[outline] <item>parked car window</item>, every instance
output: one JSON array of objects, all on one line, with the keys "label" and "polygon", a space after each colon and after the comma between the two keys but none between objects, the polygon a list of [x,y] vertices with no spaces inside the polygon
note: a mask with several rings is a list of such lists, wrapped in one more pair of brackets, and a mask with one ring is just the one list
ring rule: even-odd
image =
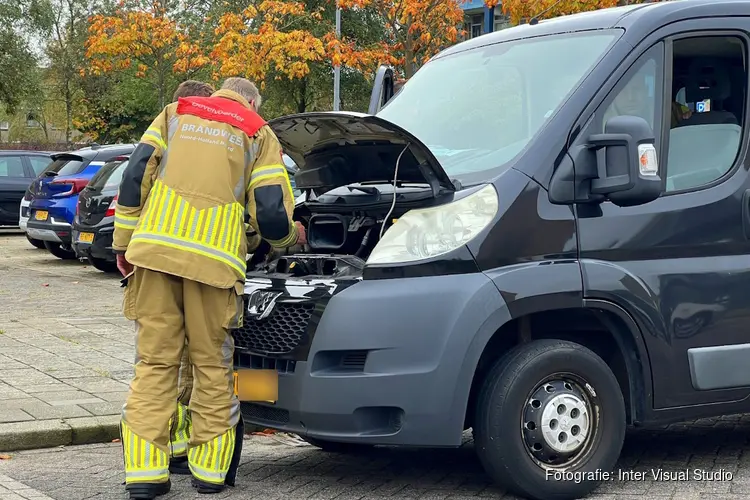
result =
[{"label": "parked car window", "polygon": [[746,49],[740,37],[724,36],[706,36],[676,40],[673,45],[673,79],[675,83],[671,101],[671,108],[668,158],[666,168],[666,191],[671,192],[697,188],[712,183],[730,171],[735,163],[739,152],[743,133],[742,124],[744,119],[747,72],[744,62],[746,58]]},{"label": "parked car window", "polygon": [[28,158],[30,162],[35,175],[38,176],[49,166],[52,161],[50,157],[34,156],[29,156]]},{"label": "parked car window", "polygon": [[108,183],[108,179],[119,166],[123,163],[122,160],[119,160],[107,163],[100,168],[94,175],[91,179],[88,185],[89,188],[99,190],[105,187]]},{"label": "parked car window", "polygon": [[0,158],[0,177],[25,177],[21,157],[15,156],[4,156]]},{"label": "parked car window", "polygon": [[78,174],[85,168],[84,161],[71,157],[62,157],[55,160],[51,163],[49,165],[45,172],[53,172],[61,176],[65,176]]},{"label": "parked car window", "polygon": [[122,162],[118,165],[116,167],[107,178],[104,187],[104,189],[108,190],[117,189],[121,183],[124,172],[128,164],[128,160]]},{"label": "parked car window", "polygon": [[[427,145],[450,176],[458,176],[465,184],[485,180],[489,169],[503,169],[530,141],[599,60],[622,31],[618,30],[599,30],[543,36],[504,42],[476,48],[436,59],[423,66],[377,115],[406,129]],[[477,107],[478,95],[483,105]]]}]

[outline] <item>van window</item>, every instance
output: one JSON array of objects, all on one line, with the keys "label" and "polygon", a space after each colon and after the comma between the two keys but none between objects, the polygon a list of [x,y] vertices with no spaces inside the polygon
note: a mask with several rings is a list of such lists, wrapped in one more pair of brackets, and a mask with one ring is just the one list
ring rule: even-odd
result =
[{"label": "van window", "polygon": [[480,182],[488,177],[488,170],[502,168],[524,148],[605,53],[622,31],[613,29],[559,34],[502,42],[438,58],[425,64],[377,115],[408,130],[428,146],[447,173],[465,183]]},{"label": "van window", "polygon": [[658,126],[656,114],[657,99],[655,85],[657,74],[663,72],[663,68],[659,62],[659,52],[654,51],[639,62],[623,79],[624,84],[620,83],[614,94],[607,99],[608,105],[603,115],[601,125],[601,131],[603,131],[607,121],[616,116],[636,116],[645,119],[652,128]]},{"label": "van window", "polygon": [[745,65],[746,51],[742,38],[729,36],[706,36],[675,40],[673,44],[673,85],[669,121],[670,126],[668,158],[666,168],[666,192],[692,189],[712,183],[730,171],[735,163],[740,149],[745,109],[747,70]]}]

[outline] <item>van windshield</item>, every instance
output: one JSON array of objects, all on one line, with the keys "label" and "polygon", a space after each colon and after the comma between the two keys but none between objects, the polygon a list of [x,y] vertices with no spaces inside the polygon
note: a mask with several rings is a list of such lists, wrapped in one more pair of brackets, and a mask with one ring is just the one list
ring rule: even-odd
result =
[{"label": "van windshield", "polygon": [[406,129],[427,145],[449,176],[470,182],[484,180],[488,170],[502,167],[519,153],[591,70],[622,31],[613,29],[550,35],[504,42],[469,50],[433,60],[421,68],[377,115]]}]

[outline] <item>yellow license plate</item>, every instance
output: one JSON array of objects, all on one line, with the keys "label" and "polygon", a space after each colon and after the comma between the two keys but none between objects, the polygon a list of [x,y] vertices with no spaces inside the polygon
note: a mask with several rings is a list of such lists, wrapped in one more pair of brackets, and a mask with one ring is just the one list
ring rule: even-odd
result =
[{"label": "yellow license plate", "polygon": [[278,372],[274,370],[241,369],[234,372],[234,390],[240,401],[250,401],[275,402],[278,400]]},{"label": "yellow license plate", "polygon": [[80,233],[79,236],[78,241],[84,243],[92,243],[94,239],[94,234],[92,233]]},{"label": "yellow license plate", "polygon": [[35,220],[42,221],[44,221],[48,219],[48,212],[46,211],[36,211],[34,216]]}]

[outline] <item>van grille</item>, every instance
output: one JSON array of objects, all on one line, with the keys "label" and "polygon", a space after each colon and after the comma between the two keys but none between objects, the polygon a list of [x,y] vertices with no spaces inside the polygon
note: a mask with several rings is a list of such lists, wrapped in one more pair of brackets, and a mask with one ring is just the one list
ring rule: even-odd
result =
[{"label": "van grille", "polygon": [[257,420],[283,424],[288,423],[290,418],[288,410],[260,405],[260,404],[245,402],[241,402],[241,413],[252,422]]},{"label": "van grille", "polygon": [[310,303],[289,303],[277,302],[270,316],[261,320],[250,317],[246,314],[242,328],[232,330],[236,348],[245,349],[262,354],[288,354],[301,345],[306,339],[307,326],[313,312],[314,304]]}]

